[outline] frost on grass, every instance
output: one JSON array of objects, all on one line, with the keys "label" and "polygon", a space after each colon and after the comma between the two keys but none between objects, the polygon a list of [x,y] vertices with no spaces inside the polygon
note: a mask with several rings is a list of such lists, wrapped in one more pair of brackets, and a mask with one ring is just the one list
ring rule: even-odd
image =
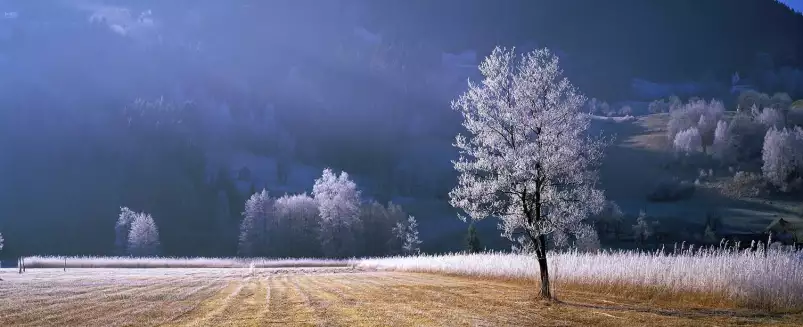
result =
[{"label": "frost on grass", "polygon": [[[676,254],[650,253],[627,251],[588,253],[573,251],[552,254],[549,258],[550,276],[561,285],[572,284],[617,287],[624,285],[649,287],[657,292],[699,292],[723,296],[724,300],[732,300],[750,307],[774,310],[797,309],[803,308],[803,253],[784,250],[771,250],[767,252],[742,252],[726,249],[683,250]],[[475,254],[422,255],[418,256],[366,259],[359,262],[360,267],[392,270],[457,274],[478,277],[490,277],[539,280],[538,264],[534,256],[520,254],[485,253]]]},{"label": "frost on grass", "polygon": [[319,259],[313,258],[215,258],[195,257],[191,258],[173,257],[94,257],[90,256],[74,257],[44,256],[25,257],[26,268],[62,268],[65,264],[65,258],[67,268],[250,268],[253,264],[255,268],[318,267],[341,267],[353,265],[352,260]]}]

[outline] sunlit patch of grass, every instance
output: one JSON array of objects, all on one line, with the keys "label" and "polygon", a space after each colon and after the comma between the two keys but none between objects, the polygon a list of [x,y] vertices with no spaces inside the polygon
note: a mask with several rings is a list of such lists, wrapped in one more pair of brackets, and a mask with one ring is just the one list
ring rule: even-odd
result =
[{"label": "sunlit patch of grass", "polygon": [[[698,250],[683,250],[673,254],[666,254],[661,252],[609,251],[594,253],[567,252],[550,254],[549,259],[551,281],[557,290],[566,289],[586,291],[647,301],[667,302],[678,301],[714,308],[739,306],[770,311],[803,311],[803,253],[783,250],[759,251],[755,252],[713,248]],[[539,277],[539,267],[534,257],[527,255],[500,253],[474,254],[422,255],[418,256],[368,259],[362,260],[358,266],[369,268],[432,273],[442,273],[492,279],[537,281]]]}]

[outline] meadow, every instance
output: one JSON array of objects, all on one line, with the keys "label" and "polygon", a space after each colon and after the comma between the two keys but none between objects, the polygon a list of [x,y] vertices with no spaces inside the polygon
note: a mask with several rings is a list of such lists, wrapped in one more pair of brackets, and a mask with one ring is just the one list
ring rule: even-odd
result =
[{"label": "meadow", "polygon": [[180,258],[146,258],[68,257],[66,272],[63,257],[28,257],[25,273],[9,268],[0,269],[0,326],[254,326],[277,325],[306,326],[605,326],[644,325],[666,326],[739,325],[797,326],[803,322],[803,259],[800,252],[781,250],[751,252],[719,248],[699,250],[683,249],[670,254],[620,251],[594,253],[564,252],[551,255],[550,271],[557,300],[548,302],[537,299],[537,264],[531,256],[503,253],[457,254],[339,260],[296,259]]}]

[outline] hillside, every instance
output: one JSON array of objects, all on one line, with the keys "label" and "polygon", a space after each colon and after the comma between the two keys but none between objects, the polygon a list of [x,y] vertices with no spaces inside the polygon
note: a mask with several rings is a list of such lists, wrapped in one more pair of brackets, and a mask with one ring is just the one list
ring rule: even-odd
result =
[{"label": "hillside", "polygon": [[728,196],[720,188],[734,176],[729,167],[713,165],[714,177],[703,178],[689,199],[671,202],[652,202],[647,200],[647,194],[654,191],[659,182],[675,178],[692,183],[700,177],[698,166],[681,164],[675,156],[668,140],[666,130],[669,114],[653,114],[640,117],[634,122],[608,123],[601,127],[607,134],[616,136],[614,145],[609,148],[601,170],[601,181],[608,198],[618,203],[626,213],[635,216],[641,210],[658,220],[676,238],[689,240],[704,234],[706,217],[709,212],[718,212],[722,217],[723,229],[720,233],[761,233],[773,219],[782,218],[792,221],[801,221],[801,202],[787,197],[757,198]]},{"label": "hillside", "polygon": [[[366,199],[397,202],[420,220],[425,251],[460,250],[467,225],[456,218],[445,197],[456,181],[450,161],[458,155],[451,145],[460,128],[458,116],[448,105],[466,86],[466,79],[477,79],[477,64],[494,45],[555,48],[569,77],[585,94],[612,102],[634,97],[631,82],[637,78],[660,83],[693,83],[702,79],[727,90],[732,72],[757,81],[770,70],[800,90],[801,65],[803,18],[774,0],[644,2],[640,1],[506,1],[504,5],[486,1],[332,1],[310,7],[306,1],[243,1],[233,6],[216,1],[61,1],[53,5],[19,0],[0,4],[0,108],[0,229],[6,240],[3,258],[23,254],[110,254],[115,220],[121,205],[152,213],[161,230],[166,255],[233,255],[244,202],[253,190],[265,188],[273,195],[308,192],[324,167],[350,172]],[[658,176],[670,176],[659,168],[663,158],[642,139],[661,134],[650,117],[610,127],[623,143],[611,149],[603,175],[609,195],[634,215],[639,209],[681,216],[698,215],[708,197],[694,198],[688,208],[642,203],[643,195]],[[507,248],[490,220],[480,224],[486,246]],[[773,24],[752,23],[759,16]]]}]

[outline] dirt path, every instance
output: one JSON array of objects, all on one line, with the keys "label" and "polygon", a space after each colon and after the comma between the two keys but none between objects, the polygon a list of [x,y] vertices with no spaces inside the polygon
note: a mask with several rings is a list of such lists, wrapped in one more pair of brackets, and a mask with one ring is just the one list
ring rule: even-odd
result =
[{"label": "dirt path", "polygon": [[617,298],[581,292],[560,292],[561,302],[546,303],[533,298],[534,288],[517,284],[437,275],[391,272],[362,272],[351,270],[258,270],[254,272],[236,269],[206,271],[173,269],[100,274],[90,270],[59,275],[53,272],[36,272],[20,275],[1,274],[5,281],[0,286],[0,291],[16,300],[2,299],[4,306],[0,306],[0,326],[390,326],[674,326],[730,326],[734,325],[799,326],[803,319],[801,315],[761,315],[735,311],[653,308],[648,304],[621,303]]}]

